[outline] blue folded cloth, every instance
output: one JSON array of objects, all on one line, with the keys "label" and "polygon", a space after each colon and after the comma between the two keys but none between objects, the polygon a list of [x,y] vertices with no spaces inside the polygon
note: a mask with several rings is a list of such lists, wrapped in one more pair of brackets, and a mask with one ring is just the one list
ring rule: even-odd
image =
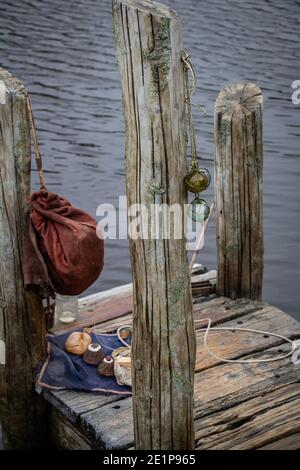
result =
[{"label": "blue folded cloth", "polygon": [[[100,376],[97,372],[97,367],[85,363],[82,356],[78,356],[67,352],[64,346],[67,338],[71,332],[68,332],[57,336],[47,335],[48,351],[48,356],[38,375],[37,384],[43,387],[51,389],[71,389],[85,391],[101,392],[125,395],[131,395],[131,388],[127,386],[121,386],[117,384],[115,377],[110,377]],[[113,350],[123,346],[116,334],[98,334],[92,333],[92,342],[100,344],[105,355],[111,355]],[[77,329],[73,331],[81,331],[83,330]]]}]

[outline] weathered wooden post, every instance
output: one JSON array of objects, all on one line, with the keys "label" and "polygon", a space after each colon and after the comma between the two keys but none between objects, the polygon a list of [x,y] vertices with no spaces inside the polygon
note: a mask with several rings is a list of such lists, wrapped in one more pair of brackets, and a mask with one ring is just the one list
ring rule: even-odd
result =
[{"label": "weathered wooden post", "polygon": [[244,297],[254,299],[261,299],[263,271],[262,171],[263,161],[262,124],[262,105],[263,99],[261,91],[257,86],[250,83],[238,83],[240,84],[225,87],[220,93],[217,99],[215,109],[215,188],[216,194],[218,269],[217,293],[232,298]]},{"label": "weathered wooden post", "polygon": [[5,360],[0,361],[0,399],[1,421],[5,448],[13,449],[36,448],[43,446],[44,430],[46,425],[45,414],[45,405],[40,397],[35,394],[34,387],[35,367],[45,354],[45,340],[44,317],[40,300],[34,292],[25,292],[22,271],[22,252],[25,229],[29,217],[28,200],[30,193],[30,176],[31,154],[30,131],[26,100],[27,94],[23,85],[5,70],[0,69],[0,85],[1,89],[0,112],[0,267],[0,339],[5,347]]},{"label": "weathered wooden post", "polygon": [[[164,203],[170,206],[177,203],[182,207],[186,200],[184,178],[186,174],[185,151],[185,89],[183,64],[181,60],[183,46],[179,19],[175,12],[160,4],[146,0],[113,0],[113,12],[117,57],[121,74],[126,126],[126,174],[128,206],[141,202],[150,212],[150,205]],[[133,384],[133,399],[135,438],[136,449],[192,449],[194,445],[193,390],[195,359],[195,339],[190,282],[184,239],[163,239],[160,235],[158,239],[144,239],[130,240],[130,246],[133,274],[134,297]]]}]

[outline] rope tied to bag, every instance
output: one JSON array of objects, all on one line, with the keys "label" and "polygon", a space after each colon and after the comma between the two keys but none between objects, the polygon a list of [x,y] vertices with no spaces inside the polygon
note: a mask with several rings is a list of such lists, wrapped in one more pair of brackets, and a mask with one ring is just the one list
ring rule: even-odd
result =
[{"label": "rope tied to bag", "polygon": [[31,132],[33,140],[35,152],[35,156],[36,164],[39,176],[40,185],[40,189],[46,189],[45,177],[44,172],[42,158],[38,142],[36,129],[34,117],[33,113],[32,108],[31,100],[29,96],[27,96],[27,106],[29,117],[31,129]]}]

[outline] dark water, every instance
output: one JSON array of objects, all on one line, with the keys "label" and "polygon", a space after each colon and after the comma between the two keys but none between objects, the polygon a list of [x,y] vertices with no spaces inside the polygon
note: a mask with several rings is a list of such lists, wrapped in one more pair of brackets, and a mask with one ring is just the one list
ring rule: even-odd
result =
[{"label": "dark water", "polygon": [[[120,83],[114,52],[110,0],[69,0],[64,3],[58,0],[0,0],[1,9],[0,26],[0,64],[21,79],[31,92],[43,151],[49,189],[60,192],[78,206],[94,214],[99,203],[116,203],[120,194],[124,194],[124,126],[121,103]],[[209,0],[165,1],[181,15],[186,48],[190,52],[198,78],[197,101],[207,107],[206,117],[196,112],[195,118],[199,146],[207,167],[212,169],[213,151],[213,107],[218,92],[225,84],[242,80],[254,81],[262,88],[264,96],[264,130],[265,152],[264,179],[265,265],[264,298],[300,319],[298,307],[300,278],[299,233],[300,197],[299,193],[300,153],[300,106],[293,105],[291,99],[291,83],[300,78],[300,2],[295,0]],[[130,268],[127,241],[107,241],[105,272],[99,281],[89,289],[89,293],[130,282]],[[209,228],[201,261],[211,268],[215,267],[215,228],[213,220]],[[208,201],[212,198],[212,188],[205,194]]]}]

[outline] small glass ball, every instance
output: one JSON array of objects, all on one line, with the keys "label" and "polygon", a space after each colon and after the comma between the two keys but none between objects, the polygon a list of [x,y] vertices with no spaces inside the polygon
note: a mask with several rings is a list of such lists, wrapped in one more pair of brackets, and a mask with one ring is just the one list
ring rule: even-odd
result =
[{"label": "small glass ball", "polygon": [[210,183],[211,179],[210,172],[206,169],[197,169],[189,172],[187,176],[185,178],[185,183],[188,190],[189,191],[193,193],[197,194],[207,189]]},{"label": "small glass ball", "polygon": [[189,210],[189,215],[194,222],[201,222],[205,221],[208,217],[210,212],[210,209],[208,205],[204,199],[201,199],[197,197],[191,202]]}]

